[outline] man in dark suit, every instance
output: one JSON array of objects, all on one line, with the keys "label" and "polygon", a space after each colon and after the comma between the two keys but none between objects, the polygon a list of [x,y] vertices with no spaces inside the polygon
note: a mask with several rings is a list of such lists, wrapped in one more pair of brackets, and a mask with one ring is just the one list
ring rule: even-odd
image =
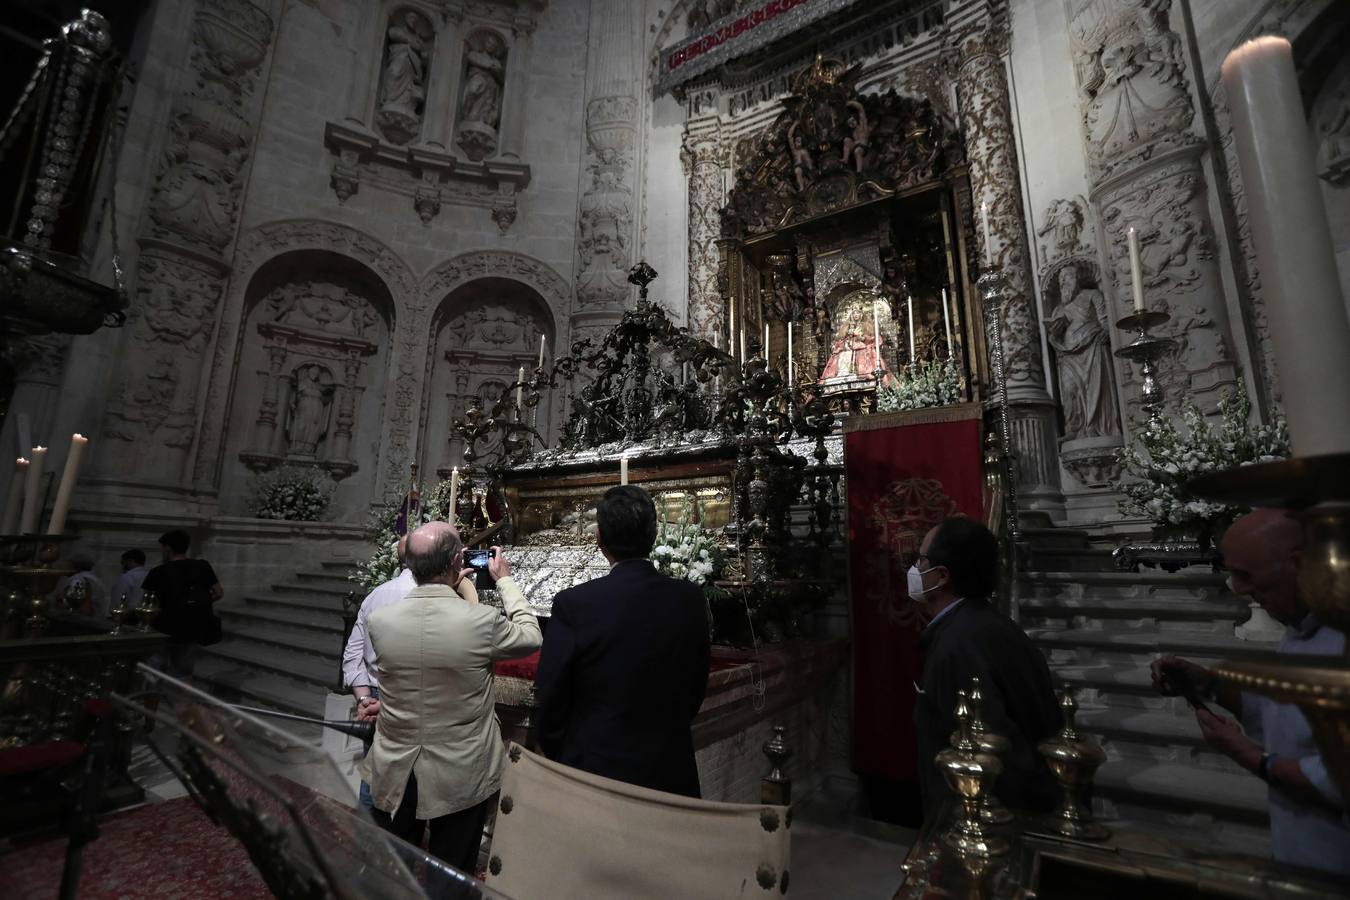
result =
[{"label": "man in dark suit", "polygon": [[561,592],[554,599],[535,682],[537,699],[536,720],[539,746],[550,759],[591,773],[662,791],[699,798],[700,788],[690,726],[704,699],[709,671],[710,647],[704,598],[698,585],[661,575],[648,558],[656,541],[656,511],[650,495],[636,486],[611,487],[597,506],[597,543],[612,567],[608,575]]},{"label": "man in dark suit", "polygon": [[995,794],[1009,807],[1047,811],[1055,806],[1059,796],[1055,780],[1036,745],[1060,729],[1062,721],[1047,661],[1019,626],[988,603],[997,585],[998,541],[985,526],[967,517],[948,518],[928,532],[908,576],[908,591],[928,622],[920,637],[922,668],[915,718],[924,813],[931,816],[952,794],[933,759],[948,746],[956,725],[957,690],[970,689],[972,676],[979,676],[983,700],[982,719],[992,732],[1007,737],[1011,745],[1002,758],[1004,769],[995,786]]}]

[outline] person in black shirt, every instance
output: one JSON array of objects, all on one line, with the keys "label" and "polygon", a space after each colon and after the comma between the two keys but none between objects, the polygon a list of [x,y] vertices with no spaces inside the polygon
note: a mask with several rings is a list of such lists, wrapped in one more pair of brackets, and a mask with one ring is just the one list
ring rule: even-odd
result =
[{"label": "person in black shirt", "polygon": [[214,642],[219,639],[219,624],[210,607],[223,597],[223,589],[210,564],[206,560],[186,558],[191,538],[185,531],[176,530],[164,534],[159,541],[165,561],[147,574],[142,585],[142,592],[155,592],[159,611],[154,627],[168,636],[169,640],[163,652],[150,660],[151,665],[178,677],[192,676],[198,645]]},{"label": "person in black shirt", "polygon": [[985,525],[965,517],[948,518],[928,532],[908,576],[910,598],[918,603],[928,624],[920,636],[922,671],[914,714],[919,757],[920,784],[925,816],[932,816],[952,794],[934,760],[939,751],[946,749],[956,725],[957,690],[969,689],[973,675],[980,679],[983,719],[990,731],[1008,738],[1011,747],[1002,756],[1003,772],[995,784],[995,793],[1008,807],[1046,811],[1054,807],[1059,795],[1056,781],[1036,745],[1056,733],[1063,723],[1046,659],[1020,627],[988,602],[997,585],[998,541]]}]

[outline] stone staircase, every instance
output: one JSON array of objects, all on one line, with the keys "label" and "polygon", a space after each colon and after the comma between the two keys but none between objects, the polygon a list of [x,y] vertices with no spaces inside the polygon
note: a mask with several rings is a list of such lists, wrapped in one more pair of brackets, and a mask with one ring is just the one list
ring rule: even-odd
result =
[{"label": "stone staircase", "polygon": [[[196,678],[214,695],[226,701],[271,708],[294,714],[323,717],[327,693],[338,688],[343,626],[343,599],[356,585],[347,579],[355,564],[349,560],[328,560],[309,570],[297,572],[289,581],[270,585],[270,589],[223,601],[215,608],[223,624],[223,641],[204,650],[196,668]],[[291,723],[281,724],[299,736],[318,739],[321,729]]]},{"label": "stone staircase", "polygon": [[1145,824],[1153,833],[1203,839],[1207,846],[1248,853],[1269,854],[1265,784],[1204,744],[1192,712],[1181,698],[1162,698],[1152,690],[1148,665],[1159,655],[1172,653],[1208,666],[1223,659],[1268,657],[1274,645],[1238,640],[1232,627],[1247,617],[1248,606],[1225,589],[1222,575],[1192,568],[1173,574],[1145,568],[1140,574],[1112,571],[1109,551],[1081,546],[1033,556],[1032,567],[1021,576],[1019,610],[1021,625],[1046,654],[1057,679],[1076,688],[1082,729],[1100,737],[1109,759],[1096,776],[1095,800],[1101,815]]}]

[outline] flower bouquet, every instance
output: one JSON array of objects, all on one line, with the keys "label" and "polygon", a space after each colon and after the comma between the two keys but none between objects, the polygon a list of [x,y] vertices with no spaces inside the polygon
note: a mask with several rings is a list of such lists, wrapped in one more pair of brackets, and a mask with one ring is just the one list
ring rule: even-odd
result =
[{"label": "flower bouquet", "polygon": [[297,521],[319,521],[328,508],[333,494],[333,488],[321,471],[305,468],[285,467],[258,478],[255,484],[250,504],[253,513],[257,518]]},{"label": "flower bouquet", "polygon": [[883,383],[878,392],[878,410],[883,412],[945,406],[961,402],[961,371],[953,357],[938,361],[932,360],[906,366],[903,378]]}]

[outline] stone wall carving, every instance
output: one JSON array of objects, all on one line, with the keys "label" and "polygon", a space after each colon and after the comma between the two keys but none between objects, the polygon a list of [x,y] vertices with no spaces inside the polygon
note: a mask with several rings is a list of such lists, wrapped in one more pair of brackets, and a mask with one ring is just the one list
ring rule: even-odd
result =
[{"label": "stone wall carving", "polygon": [[1350,179],[1350,67],[1342,72],[1341,84],[1324,90],[1315,103],[1312,114],[1313,126],[1317,141],[1317,160],[1320,177],[1335,185],[1345,185]]},{"label": "stone wall carving", "polygon": [[[403,486],[411,461],[415,411],[411,403],[420,390],[421,341],[425,342],[425,303],[419,282],[402,258],[380,241],[347,226],[313,220],[270,222],[242,234],[235,257],[235,275],[212,362],[211,379],[201,417],[198,451],[193,470],[195,484],[202,489],[218,488],[221,482],[231,389],[237,378],[233,368],[236,351],[245,335],[246,289],[263,266],[287,254],[301,251],[333,253],[361,264],[379,279],[393,302],[393,323],[362,324],[360,338],[394,348],[387,375],[389,380],[382,419],[370,423],[372,430],[378,427],[381,438],[378,447],[380,465],[375,480],[377,497]],[[389,393],[409,398],[403,406],[390,400]],[[374,338],[387,327],[393,336]],[[299,321],[315,321],[308,315]]]},{"label": "stone wall carving", "polygon": [[471,161],[479,161],[496,153],[499,144],[498,133],[501,119],[507,56],[506,41],[493,29],[484,28],[476,31],[467,38],[464,49],[465,67],[462,92],[458,114],[457,144]]},{"label": "stone wall carving", "polygon": [[714,117],[701,123],[688,123],[681,149],[681,157],[688,186],[688,299],[686,320],[692,334],[712,341],[726,329],[721,292],[718,288],[719,253],[716,244],[720,231],[719,214],[724,198],[724,187],[721,145],[717,123]]},{"label": "stone wall carving", "polygon": [[579,304],[621,306],[630,292],[627,277],[632,251],[631,243],[634,217],[633,169],[637,114],[637,102],[634,96],[596,98],[588,103],[586,114],[587,153],[586,170],[591,180],[581,197],[579,219],[577,298]]},{"label": "stone wall carving", "polygon": [[424,115],[434,34],[432,26],[422,14],[410,9],[400,9],[391,14],[387,29],[377,111],[375,117],[377,127],[385,138],[398,145],[409,143],[420,134]]},{"label": "stone wall carving", "polygon": [[[1189,395],[1212,406],[1219,392],[1236,381],[1228,318],[1214,243],[1202,157],[1207,145],[1197,133],[1181,37],[1171,26],[1171,0],[1091,0],[1075,9],[1070,24],[1070,44],[1076,70],[1093,208],[1101,223],[1115,301],[1108,315],[1113,321],[1130,310],[1130,273],[1125,233],[1131,225],[1139,232],[1146,304],[1172,316],[1164,331],[1179,342],[1176,353],[1160,367],[1170,396]],[[1129,405],[1136,406],[1139,374],[1131,368]]]},{"label": "stone wall carving", "polygon": [[234,238],[245,168],[255,136],[259,100],[256,81],[272,38],[274,23],[266,13],[246,0],[203,0],[196,13],[191,41],[188,85],[174,102],[159,171],[148,204],[149,215],[136,274],[136,301],[130,316],[127,361],[110,398],[102,430],[107,437],[136,446],[99,455],[105,466],[120,467],[128,453],[136,456],[137,470],[174,484],[183,476],[197,421],[198,389],[204,356],[214,330],[228,266],[223,254]]}]

